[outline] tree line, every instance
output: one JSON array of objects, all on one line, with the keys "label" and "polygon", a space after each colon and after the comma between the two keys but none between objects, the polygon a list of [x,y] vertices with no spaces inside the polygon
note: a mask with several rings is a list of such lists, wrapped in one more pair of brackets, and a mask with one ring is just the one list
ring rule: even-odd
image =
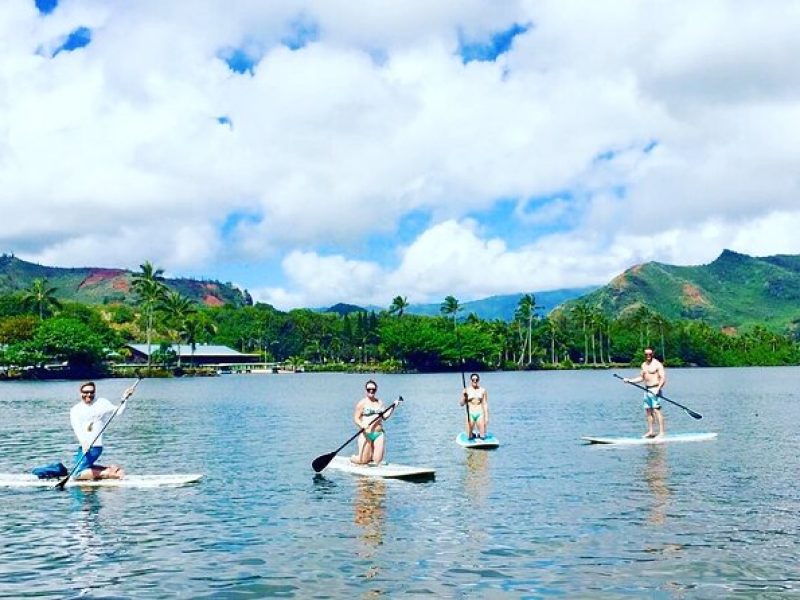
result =
[{"label": "tree line", "polygon": [[699,320],[669,320],[644,306],[615,318],[584,302],[543,315],[533,294],[522,295],[512,321],[480,319],[475,313],[467,314],[454,296],[444,298],[439,316],[408,315],[408,298],[397,295],[385,310],[338,314],[299,309],[283,312],[269,305],[204,307],[165,286],[163,270],[146,261],[132,277],[133,304],[87,305],[57,300],[57,290],[40,278],[21,292],[0,295],[0,373],[60,364],[76,375],[101,372],[109,364],[128,360],[126,344],[145,342],[153,361],[168,367],[192,365],[193,357],[174,353],[174,345],[222,344],[261,357],[264,362],[285,362],[311,370],[381,370],[388,371],[507,370],[598,367],[639,363],[643,347],[651,346],[669,366],[791,365],[800,363],[800,347],[794,335],[756,326],[741,331],[719,330]]}]

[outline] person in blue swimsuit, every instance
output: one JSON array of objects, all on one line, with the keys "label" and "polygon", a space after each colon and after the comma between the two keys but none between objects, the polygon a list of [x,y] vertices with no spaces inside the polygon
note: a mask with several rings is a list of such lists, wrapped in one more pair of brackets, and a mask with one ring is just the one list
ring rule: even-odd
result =
[{"label": "person in blue swimsuit", "polygon": [[383,461],[385,454],[385,433],[382,423],[392,415],[398,402],[393,403],[385,413],[381,415],[385,408],[382,402],[377,396],[377,383],[373,380],[368,380],[365,385],[366,395],[356,405],[353,417],[354,422],[358,428],[364,430],[358,437],[358,454],[351,456],[351,462],[364,465],[378,465]]},{"label": "person in blue swimsuit", "polygon": [[460,402],[461,406],[468,405],[466,425],[466,432],[468,439],[486,439],[489,421],[488,391],[480,385],[480,376],[476,373],[470,374],[470,385],[463,392],[462,398]]}]

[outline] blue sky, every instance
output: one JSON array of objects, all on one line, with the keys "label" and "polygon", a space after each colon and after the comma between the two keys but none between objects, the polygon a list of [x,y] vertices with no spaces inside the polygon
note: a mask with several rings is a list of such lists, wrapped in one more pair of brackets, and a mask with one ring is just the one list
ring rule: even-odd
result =
[{"label": "blue sky", "polygon": [[1,249],[47,265],[136,268],[147,259],[172,275],[214,278],[246,287],[255,298],[285,308],[346,302],[385,305],[399,293],[413,302],[436,302],[451,294],[465,301],[492,295],[602,284],[633,264],[653,260],[677,264],[709,263],[725,248],[755,255],[798,254],[800,132],[799,5],[781,0],[758,6],[735,1],[680,5],[658,0],[642,3],[529,2],[512,0],[256,1],[197,0],[189,11],[180,3],[21,0],[0,5],[0,78],[0,176],[5,223],[0,234]]}]

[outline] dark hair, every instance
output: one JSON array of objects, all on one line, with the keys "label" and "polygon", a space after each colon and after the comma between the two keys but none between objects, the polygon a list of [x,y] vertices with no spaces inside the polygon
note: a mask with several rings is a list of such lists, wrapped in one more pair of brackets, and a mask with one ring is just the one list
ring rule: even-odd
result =
[{"label": "dark hair", "polygon": [[480,376],[476,373],[471,373],[470,376],[470,381],[473,378],[478,378],[476,379],[480,380]]},{"label": "dark hair", "polygon": [[84,387],[89,386],[90,386],[96,390],[96,386],[95,382],[91,381],[87,381],[83,383],[79,386],[80,391],[81,389],[82,391]]},{"label": "dark hair", "polygon": [[370,379],[365,384],[365,388],[372,384],[377,388],[378,386],[376,382],[374,380]]}]

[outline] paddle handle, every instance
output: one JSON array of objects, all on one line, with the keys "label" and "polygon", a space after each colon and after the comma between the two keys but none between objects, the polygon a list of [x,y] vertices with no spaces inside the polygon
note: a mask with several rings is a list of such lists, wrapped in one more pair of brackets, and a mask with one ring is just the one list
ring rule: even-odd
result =
[{"label": "paddle handle", "polygon": [[[691,416],[696,419],[703,419],[702,415],[675,401],[670,399],[665,396],[659,391],[659,392],[656,396],[679,407],[687,412]],[[622,380],[623,382],[638,388],[646,392],[649,390],[645,387],[637,384],[637,383],[629,381],[622,377],[617,374],[612,375],[617,378]]]}]

